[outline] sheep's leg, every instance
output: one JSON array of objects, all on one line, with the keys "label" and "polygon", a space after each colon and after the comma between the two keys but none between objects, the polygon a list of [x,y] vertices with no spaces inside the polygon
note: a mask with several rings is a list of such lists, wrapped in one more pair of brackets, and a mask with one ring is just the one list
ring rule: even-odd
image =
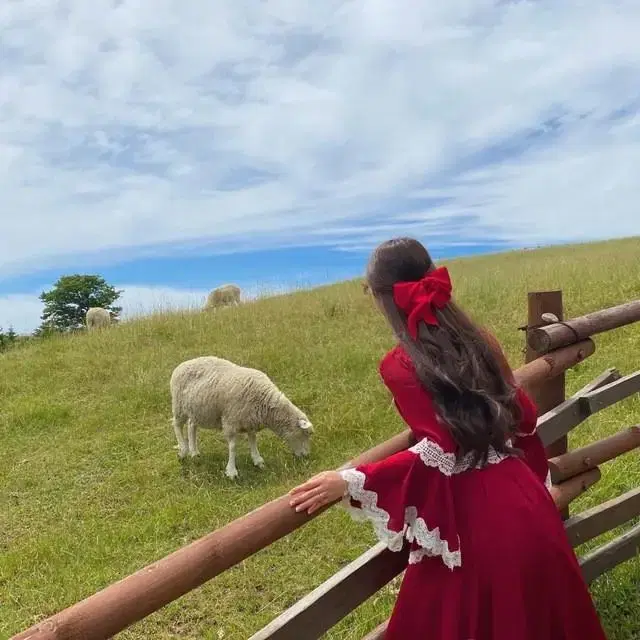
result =
[{"label": "sheep's leg", "polygon": [[188,442],[189,454],[192,458],[198,456],[200,452],[199,452],[197,444],[197,426],[194,420],[189,419],[187,423]]},{"label": "sheep's leg", "polygon": [[250,453],[253,463],[256,467],[263,468],[265,467],[265,462],[258,450],[257,445],[257,440],[255,432],[249,431],[247,434],[248,438]]},{"label": "sheep's leg", "polygon": [[189,447],[187,442],[184,437],[183,431],[184,419],[179,419],[174,416],[172,420],[174,431],[178,444],[178,457],[182,459],[187,455]]},{"label": "sheep's leg", "polygon": [[235,434],[227,434],[228,448],[229,455],[225,473],[228,478],[233,479],[237,478],[239,474],[236,467],[236,438]]},{"label": "sheep's leg", "polygon": [[233,479],[237,478],[239,476],[236,465],[236,441],[239,430],[233,423],[229,421],[223,416],[220,420],[221,427],[228,444],[228,461],[226,467],[225,473],[228,478]]}]

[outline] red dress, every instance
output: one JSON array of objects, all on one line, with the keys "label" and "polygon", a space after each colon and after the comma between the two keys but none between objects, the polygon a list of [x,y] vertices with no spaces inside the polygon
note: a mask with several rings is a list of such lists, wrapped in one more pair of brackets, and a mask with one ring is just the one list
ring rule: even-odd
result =
[{"label": "red dress", "polygon": [[438,420],[429,394],[420,384],[410,360],[400,346],[387,353],[380,366],[381,377],[393,395],[396,408],[417,437],[418,444],[383,460],[341,472],[349,487],[344,503],[354,517],[370,519],[378,536],[394,552],[410,544],[409,562],[385,637],[390,640],[607,640],[557,509],[549,493],[550,479],[545,451],[536,431],[537,409],[522,389],[517,389],[524,417],[512,444],[524,452],[524,458],[508,457],[491,450],[487,467],[471,469],[469,456],[456,461],[456,447],[447,429]]}]

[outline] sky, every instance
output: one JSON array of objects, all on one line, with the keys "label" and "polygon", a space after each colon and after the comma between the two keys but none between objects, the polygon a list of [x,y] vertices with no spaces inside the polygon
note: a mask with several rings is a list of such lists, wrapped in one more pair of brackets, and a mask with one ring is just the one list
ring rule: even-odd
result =
[{"label": "sky", "polygon": [[640,82],[640,3],[636,0],[456,0],[402,3],[392,0],[226,0],[193,3],[171,0],[22,0],[0,4],[0,326],[27,332],[38,326],[42,305],[37,296],[65,273],[98,273],[121,290],[125,317],[155,309],[200,306],[211,288],[234,281],[250,295],[361,276],[370,249],[395,234],[417,236],[438,257],[640,234]]}]

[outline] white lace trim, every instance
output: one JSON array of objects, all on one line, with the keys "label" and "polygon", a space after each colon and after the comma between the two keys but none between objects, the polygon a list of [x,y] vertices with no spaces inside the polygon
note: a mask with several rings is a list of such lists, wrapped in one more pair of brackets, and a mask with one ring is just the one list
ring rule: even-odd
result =
[{"label": "white lace trim", "polygon": [[[436,468],[442,473],[447,476],[462,473],[470,470],[473,468],[483,468],[482,462],[472,465],[474,454],[470,452],[458,460],[456,454],[451,452],[446,452],[435,442],[426,438],[424,438],[415,445],[409,448],[410,451],[420,456],[421,460],[426,466]],[[490,447],[488,453],[487,464],[496,464],[511,456],[510,454],[505,454],[497,452],[493,447]],[[512,446],[511,440],[507,440],[507,445]]]},{"label": "white lace trim", "polygon": [[553,486],[551,479],[551,473],[549,469],[548,471],[544,482],[546,489],[550,492]]},{"label": "white lace trim", "polygon": [[[343,499],[343,505],[355,520],[369,519],[379,540],[387,545],[391,551],[400,551],[403,547],[405,537],[410,542],[415,542],[420,548],[410,552],[409,561],[411,565],[420,561],[424,556],[440,556],[447,567],[452,570],[457,566],[461,566],[461,550],[450,551],[448,541],[441,538],[439,528],[429,529],[424,519],[418,516],[416,507],[410,506],[405,508],[404,519],[405,523],[402,531],[393,531],[389,529],[388,524],[390,516],[386,511],[377,506],[377,493],[364,488],[366,476],[361,472],[355,469],[347,469],[339,472],[348,485],[348,495],[355,500],[361,503],[361,508],[354,508],[349,502],[349,497]],[[460,542],[458,537],[458,547]]]}]

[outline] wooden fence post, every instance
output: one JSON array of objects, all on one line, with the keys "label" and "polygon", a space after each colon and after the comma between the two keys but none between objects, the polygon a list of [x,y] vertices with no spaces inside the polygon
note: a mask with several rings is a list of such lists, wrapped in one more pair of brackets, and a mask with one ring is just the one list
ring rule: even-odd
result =
[{"label": "wooden fence post", "polygon": [[[540,357],[538,353],[529,346],[529,333],[532,329],[551,323],[543,318],[543,314],[553,314],[558,321],[563,321],[563,304],[562,291],[556,291],[549,291],[529,292],[528,297],[528,313],[526,337],[526,351],[525,362],[528,363]],[[532,394],[538,407],[539,415],[542,415],[564,402],[566,397],[565,376],[564,372],[542,383]],[[546,448],[548,458],[555,457],[567,452],[568,444],[567,436],[564,436]],[[568,507],[560,511],[564,520],[569,516]]]}]

